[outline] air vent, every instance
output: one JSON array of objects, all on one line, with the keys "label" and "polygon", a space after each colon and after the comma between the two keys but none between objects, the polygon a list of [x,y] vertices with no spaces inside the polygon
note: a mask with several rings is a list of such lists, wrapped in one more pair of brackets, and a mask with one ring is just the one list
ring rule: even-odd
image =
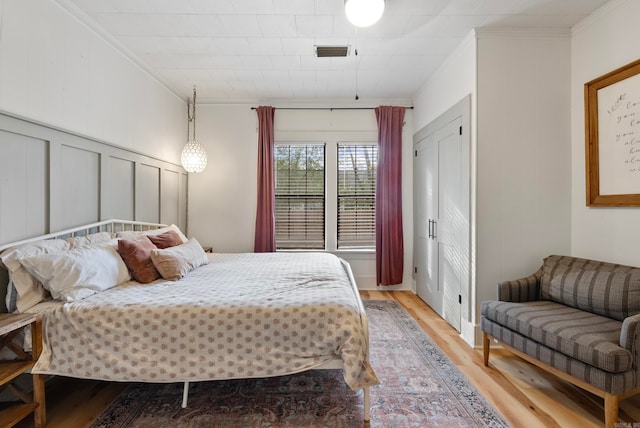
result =
[{"label": "air vent", "polygon": [[349,46],[321,46],[315,45],[315,53],[317,57],[344,57],[348,56],[349,50]]}]

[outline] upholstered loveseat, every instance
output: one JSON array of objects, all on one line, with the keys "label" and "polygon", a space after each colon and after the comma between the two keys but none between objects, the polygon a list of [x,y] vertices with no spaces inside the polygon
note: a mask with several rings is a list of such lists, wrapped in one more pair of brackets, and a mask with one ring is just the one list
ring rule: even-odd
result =
[{"label": "upholstered loveseat", "polygon": [[534,274],[521,279],[498,283],[498,300],[481,302],[481,329],[483,333],[484,365],[488,365],[491,339],[495,340],[509,350],[528,361],[576,385],[604,398],[605,427],[614,427],[618,414],[618,401],[640,392],[640,268],[572,257],[552,255],[544,259],[542,267]]}]

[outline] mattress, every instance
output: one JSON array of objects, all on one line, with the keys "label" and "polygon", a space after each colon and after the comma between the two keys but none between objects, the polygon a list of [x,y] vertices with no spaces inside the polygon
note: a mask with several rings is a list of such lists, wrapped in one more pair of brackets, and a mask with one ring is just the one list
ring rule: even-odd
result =
[{"label": "mattress", "polygon": [[164,382],[211,380],[278,376],[312,369],[337,359],[342,362],[345,382],[353,389],[376,385],[378,380],[369,362],[367,330],[362,321],[360,300],[347,272],[346,263],[334,255],[325,253],[247,253],[243,254],[209,254],[209,264],[200,267],[178,281],[159,280],[149,284],[128,282],[71,304],[48,301],[35,306],[33,310],[44,314],[43,352],[34,368],[35,373],[114,381]]}]

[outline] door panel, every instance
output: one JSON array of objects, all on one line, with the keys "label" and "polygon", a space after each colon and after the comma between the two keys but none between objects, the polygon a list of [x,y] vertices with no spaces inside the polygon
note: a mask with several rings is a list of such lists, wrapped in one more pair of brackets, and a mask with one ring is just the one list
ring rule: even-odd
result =
[{"label": "door panel", "polygon": [[415,169],[415,176],[418,181],[416,196],[416,217],[418,232],[416,242],[418,246],[416,253],[418,264],[418,272],[416,286],[418,295],[438,313],[442,313],[442,290],[439,286],[438,267],[438,248],[435,236],[435,229],[437,221],[438,205],[438,145],[433,136],[429,136],[416,146]]},{"label": "door panel", "polygon": [[459,297],[461,285],[460,266],[461,261],[459,244],[459,226],[461,222],[461,165],[461,137],[459,131],[461,123],[461,118],[451,122],[436,133],[436,140],[439,148],[438,153],[439,170],[438,191],[438,213],[437,234],[439,261],[439,286],[442,290],[443,300],[441,316],[460,332],[461,316]]},{"label": "door panel", "polygon": [[460,134],[461,118],[456,118],[417,143],[414,162],[415,246],[415,254],[417,270],[416,279],[416,292],[435,311],[459,331],[461,326],[460,296],[462,279],[460,266],[463,260],[459,246],[462,227],[468,227],[468,223],[461,218],[462,190],[463,185],[461,172],[462,142]]}]

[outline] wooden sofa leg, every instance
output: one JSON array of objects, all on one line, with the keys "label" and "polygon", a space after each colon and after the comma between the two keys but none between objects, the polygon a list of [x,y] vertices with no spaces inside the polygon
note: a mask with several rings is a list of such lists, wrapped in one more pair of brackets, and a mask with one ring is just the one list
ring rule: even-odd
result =
[{"label": "wooden sofa leg", "polygon": [[619,396],[605,393],[604,399],[605,417],[605,428],[614,428],[618,418]]},{"label": "wooden sofa leg", "polygon": [[483,332],[483,358],[484,366],[488,367],[490,348],[490,340],[489,335],[485,332]]}]

